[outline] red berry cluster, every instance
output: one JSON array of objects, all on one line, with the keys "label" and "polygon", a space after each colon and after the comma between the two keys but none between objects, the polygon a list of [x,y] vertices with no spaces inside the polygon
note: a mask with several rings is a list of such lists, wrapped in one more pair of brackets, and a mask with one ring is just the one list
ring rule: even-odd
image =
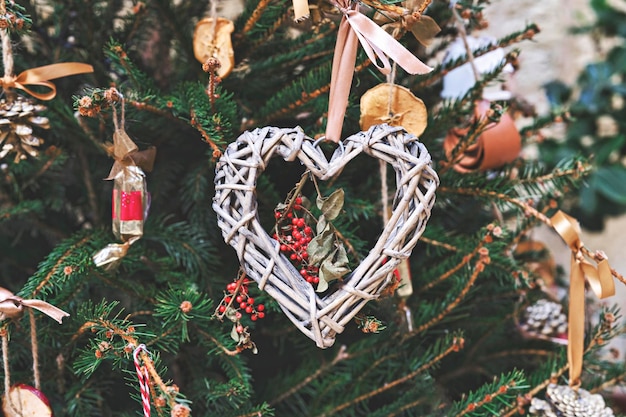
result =
[{"label": "red berry cluster", "polygon": [[255,305],[255,299],[248,294],[248,286],[251,281],[247,279],[243,279],[240,281],[236,281],[229,283],[226,287],[226,294],[218,308],[218,313],[223,314],[227,312],[228,306],[236,310],[235,316],[238,321],[242,316],[242,311],[250,315],[250,319],[254,321],[265,318],[265,306],[259,303]]},{"label": "red berry cluster", "polygon": [[296,197],[293,205],[293,209],[286,212],[279,210],[274,211],[277,224],[277,233],[274,233],[273,237],[280,242],[280,249],[283,254],[289,258],[294,266],[299,269],[300,274],[304,277],[306,281],[314,285],[319,284],[318,267],[309,264],[308,259],[309,255],[307,251],[309,242],[313,239],[313,230],[302,216],[302,197]]}]

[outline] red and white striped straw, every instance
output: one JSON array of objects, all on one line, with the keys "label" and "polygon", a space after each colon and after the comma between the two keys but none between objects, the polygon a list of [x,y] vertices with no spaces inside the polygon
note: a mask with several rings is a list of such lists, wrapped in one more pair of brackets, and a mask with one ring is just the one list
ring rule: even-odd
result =
[{"label": "red and white striped straw", "polygon": [[134,351],[133,355],[134,363],[138,377],[142,402],[144,417],[150,417],[150,401],[149,378],[148,372],[145,366],[140,365],[139,353],[143,350],[147,353],[149,353],[145,345],[141,343]]}]

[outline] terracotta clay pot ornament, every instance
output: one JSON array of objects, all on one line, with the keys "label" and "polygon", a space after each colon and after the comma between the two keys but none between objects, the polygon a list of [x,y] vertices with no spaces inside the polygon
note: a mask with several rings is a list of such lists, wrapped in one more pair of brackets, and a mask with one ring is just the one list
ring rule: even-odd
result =
[{"label": "terracotta clay pot ornament", "polygon": [[[519,155],[521,148],[521,136],[512,118],[508,113],[504,113],[501,117],[499,122],[489,124],[485,130],[480,134],[476,141],[465,150],[461,158],[457,159],[452,167],[458,172],[465,173],[477,170],[483,171],[500,167],[515,160]],[[448,132],[443,144],[446,155],[450,159],[453,151],[459,142],[468,132],[470,128],[452,128]],[[490,108],[490,101],[482,100],[476,103],[474,114],[476,120],[486,117]]]}]

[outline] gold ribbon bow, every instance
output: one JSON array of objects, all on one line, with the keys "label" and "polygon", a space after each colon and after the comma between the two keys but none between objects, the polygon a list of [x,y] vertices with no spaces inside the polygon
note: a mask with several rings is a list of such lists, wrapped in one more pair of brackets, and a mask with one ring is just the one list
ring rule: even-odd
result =
[{"label": "gold ribbon bow", "polygon": [[569,294],[568,333],[568,357],[570,380],[570,386],[577,388],[580,384],[580,380],[584,350],[585,306],[585,278],[593,291],[600,299],[615,295],[615,289],[610,267],[607,259],[603,259],[595,266],[586,260],[582,252],[583,244],[579,238],[580,228],[578,221],[559,210],[551,219],[553,227],[572,251]]},{"label": "gold ribbon bow", "polygon": [[[56,87],[50,80],[72,75],[93,72],[93,67],[87,64],[74,62],[67,62],[48,65],[25,70],[17,76],[5,76],[0,79],[0,84],[4,90],[14,88],[21,89],[30,95],[41,100],[50,100],[54,98],[56,94]],[[37,93],[26,86],[42,86],[50,90],[45,93]]]},{"label": "gold ribbon bow", "polygon": [[123,129],[117,129],[113,136],[113,144],[109,147],[108,151],[112,156],[116,160],[106,180],[114,179],[116,175],[126,167],[131,165],[135,165],[147,172],[151,171],[153,167],[157,149],[153,146],[143,151],[139,151],[137,146]]},{"label": "gold ribbon bow", "polygon": [[20,318],[24,311],[24,307],[33,308],[40,311],[55,320],[60,324],[62,323],[62,318],[70,316],[69,314],[62,310],[42,300],[26,300],[20,297],[16,296],[10,291],[4,288],[0,287],[0,320]]},{"label": "gold ribbon bow", "polygon": [[371,61],[384,75],[391,72],[390,58],[410,74],[424,74],[432,71],[432,68],[423,63],[383,29],[367,17],[358,11],[358,4],[349,0],[332,0],[331,3],[337,7],[344,15],[339,26],[332,67],[327,127],[325,136],[327,140],[339,142],[353,76],[358,44],[360,42],[368,57]]}]

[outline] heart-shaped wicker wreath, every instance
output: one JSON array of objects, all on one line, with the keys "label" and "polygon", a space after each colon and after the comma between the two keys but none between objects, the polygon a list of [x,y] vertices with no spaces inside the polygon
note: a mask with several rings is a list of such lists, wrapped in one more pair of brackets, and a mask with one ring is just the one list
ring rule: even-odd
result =
[{"label": "heart-shaped wicker wreath", "polygon": [[[216,193],[213,204],[225,241],[234,247],[246,274],[278,302],[285,313],[302,332],[315,341],[320,348],[326,348],[333,345],[335,337],[369,300],[375,299],[393,278],[393,272],[402,259],[408,258],[426,226],[435,198],[438,176],[431,166],[431,158],[424,145],[414,136],[397,127],[378,125],[345,139],[336,150],[329,161],[312,138],[307,137],[301,128],[285,128],[267,127],[244,133],[234,142],[230,144],[217,164],[215,182]],[[263,229],[258,218],[256,190],[257,180],[272,157],[279,156],[286,161],[298,161],[316,177],[325,180],[338,175],[346,164],[362,152],[392,165],[395,171],[397,188],[391,217],[367,257],[338,285],[321,298],[280,251],[280,244]]]}]

